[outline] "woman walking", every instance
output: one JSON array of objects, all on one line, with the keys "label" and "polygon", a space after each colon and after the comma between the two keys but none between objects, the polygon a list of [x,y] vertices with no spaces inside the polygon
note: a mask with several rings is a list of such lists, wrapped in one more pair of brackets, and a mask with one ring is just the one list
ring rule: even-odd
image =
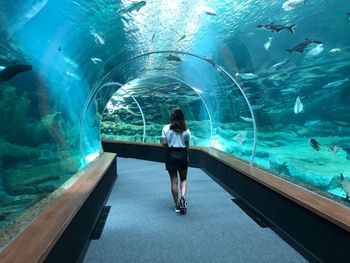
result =
[{"label": "woman walking", "polygon": [[[191,137],[191,133],[186,124],[183,112],[180,107],[176,107],[171,110],[171,117],[170,115],[171,123],[164,126],[162,130],[162,144],[167,147],[167,151],[165,161],[166,169],[169,173],[171,181],[171,190],[175,205],[175,212],[181,212],[181,214],[185,214],[187,209],[186,197],[187,183],[188,157],[188,153],[189,141]],[[179,201],[178,197],[178,174],[180,179],[180,183],[181,197]]]}]

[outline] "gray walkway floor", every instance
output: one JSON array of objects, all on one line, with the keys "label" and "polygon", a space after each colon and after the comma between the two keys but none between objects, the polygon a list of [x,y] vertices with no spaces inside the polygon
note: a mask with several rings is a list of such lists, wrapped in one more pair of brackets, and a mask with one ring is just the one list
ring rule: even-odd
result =
[{"label": "gray walkway floor", "polygon": [[268,228],[262,228],[258,225],[237,206],[231,201],[232,197],[200,169],[190,168],[188,176],[188,211],[186,215],[175,214],[170,191],[170,180],[162,163],[123,158],[118,158],[118,180],[112,192],[108,202],[111,208],[101,239],[92,241],[84,261],[85,263],[96,262],[197,262],[269,262],[298,263],[307,261],[276,234]]}]

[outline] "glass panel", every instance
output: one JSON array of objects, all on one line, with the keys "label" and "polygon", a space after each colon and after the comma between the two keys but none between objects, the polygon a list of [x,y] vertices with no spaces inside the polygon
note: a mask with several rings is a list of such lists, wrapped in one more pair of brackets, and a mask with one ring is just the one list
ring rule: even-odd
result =
[{"label": "glass panel", "polygon": [[[216,66],[211,59],[199,57],[193,54],[184,52],[164,52],[153,52],[138,56],[128,62],[118,66],[102,79],[100,85],[110,80],[117,80],[122,83],[134,78],[137,71],[140,77],[137,81],[131,81],[124,87],[139,100],[147,120],[154,119],[152,124],[146,123],[147,131],[157,127],[151,134],[159,137],[162,126],[169,121],[169,109],[175,105],[183,106],[189,119],[190,128],[194,136],[193,145],[210,146],[238,156],[249,161],[252,157],[254,140],[253,118],[250,111],[249,106],[237,84],[232,81],[225,71]],[[197,103],[192,106],[193,101],[199,101],[200,108]],[[206,113],[206,116],[200,116],[200,112]],[[196,115],[196,109],[201,109]],[[182,83],[188,87],[183,87]],[[192,76],[201,76],[195,78]],[[153,142],[158,140],[150,140]]]}]

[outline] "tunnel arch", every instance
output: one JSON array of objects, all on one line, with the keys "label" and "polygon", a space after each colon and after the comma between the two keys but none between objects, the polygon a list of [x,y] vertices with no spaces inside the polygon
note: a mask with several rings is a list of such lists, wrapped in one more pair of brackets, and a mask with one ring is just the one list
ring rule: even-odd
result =
[{"label": "tunnel arch", "polygon": [[[141,58],[148,57],[153,55],[174,54],[181,55],[185,55],[198,60],[202,63],[203,62],[211,67],[222,76],[226,77],[233,86],[239,90],[240,96],[242,96],[245,103],[249,112],[250,118],[239,116],[244,120],[252,123],[253,129],[253,140],[252,149],[250,157],[250,164],[253,164],[254,160],[257,142],[257,138],[256,123],[254,113],[251,105],[244,91],[237,81],[223,67],[216,64],[214,59],[206,57],[201,56],[190,52],[169,50],[164,50],[162,51],[154,51],[141,54],[130,58],[121,63],[115,67],[100,79],[90,93],[87,100],[85,104],[79,121],[81,145],[82,145],[82,124],[86,116],[85,116],[91,104],[96,97],[98,93],[102,91],[105,83],[112,82],[117,83],[122,86],[124,85],[119,82],[115,81],[114,76],[119,72],[117,71]],[[187,81],[177,76],[171,76],[172,71],[168,71],[168,69],[164,70],[161,70],[161,73],[156,75],[162,76],[166,76],[177,80],[187,84],[189,86],[199,95],[198,91]],[[209,110],[205,101],[201,95],[200,97],[208,112],[210,117],[211,129],[212,134],[212,118]],[[216,144],[212,145],[212,138],[210,138],[210,147],[215,147]],[[146,74],[139,74],[142,76],[149,76],[153,74],[148,73]],[[124,80],[126,83],[130,81],[136,77]],[[84,156],[83,147],[81,146],[81,151]]]}]

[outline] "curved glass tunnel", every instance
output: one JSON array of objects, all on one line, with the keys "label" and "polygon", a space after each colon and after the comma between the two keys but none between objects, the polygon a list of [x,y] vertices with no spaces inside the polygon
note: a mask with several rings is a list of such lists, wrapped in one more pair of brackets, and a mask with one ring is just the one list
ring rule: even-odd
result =
[{"label": "curved glass tunnel", "polygon": [[[263,167],[276,175],[347,206],[346,195],[350,190],[345,188],[340,173],[350,181],[350,62],[350,41],[348,13],[350,8],[340,0],[311,2],[307,1],[304,5],[288,7],[281,2],[224,0],[192,1],[148,1],[138,10],[132,8],[133,1],[126,0],[66,1],[26,0],[21,2],[0,0],[0,29],[2,33],[0,56],[0,234],[5,237],[1,242],[1,248],[18,232],[18,225],[25,226],[45,206],[47,198],[54,198],[76,180],[73,175],[101,153],[101,138],[150,143],[158,143],[161,127],[169,121],[169,109],[176,104],[183,107],[193,136],[192,145],[213,147]],[[270,23],[272,19],[278,24],[286,26],[278,34]]]}]

